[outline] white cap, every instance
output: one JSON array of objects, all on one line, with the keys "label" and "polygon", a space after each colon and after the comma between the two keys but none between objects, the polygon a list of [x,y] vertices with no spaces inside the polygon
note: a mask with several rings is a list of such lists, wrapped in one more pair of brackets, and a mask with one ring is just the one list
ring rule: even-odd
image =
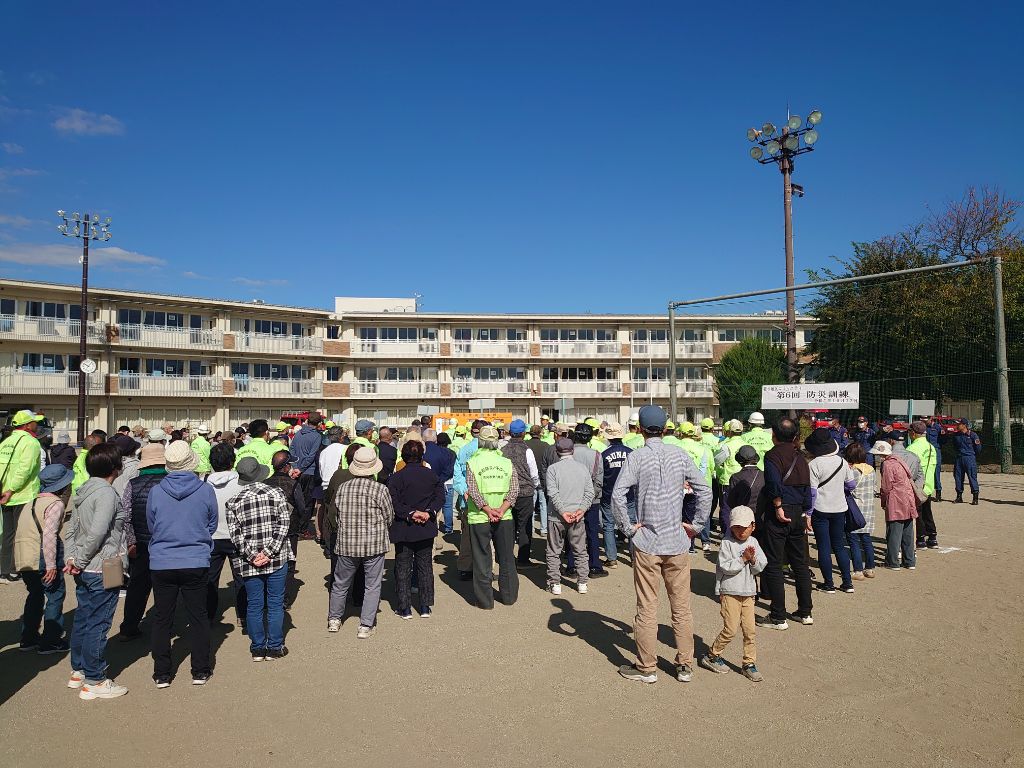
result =
[{"label": "white cap", "polygon": [[765,422],[763,414],[759,412],[752,412],[748,419],[748,423],[754,425],[763,426]]},{"label": "white cap", "polygon": [[199,424],[195,429],[196,432],[201,435],[210,434],[210,428],[205,424]]},{"label": "white cap", "polygon": [[630,413],[628,423],[631,426],[637,426],[639,423],[639,409],[633,409]]}]

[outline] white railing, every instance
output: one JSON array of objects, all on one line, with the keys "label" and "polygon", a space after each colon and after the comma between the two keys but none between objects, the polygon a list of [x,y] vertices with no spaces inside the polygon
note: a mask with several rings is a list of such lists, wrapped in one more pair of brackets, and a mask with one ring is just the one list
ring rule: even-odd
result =
[{"label": "white railing", "polygon": [[[705,380],[678,380],[677,385],[677,396],[708,397],[713,394],[713,382]],[[669,382],[663,381],[638,380],[633,382],[633,395],[649,395],[657,397],[668,397],[670,390]]]},{"label": "white railing", "polygon": [[223,347],[223,334],[220,330],[208,329],[181,329],[122,323],[117,326],[121,343],[133,343],[144,345],[180,349],[191,347],[196,348],[218,349]]},{"label": "white railing", "polygon": [[464,356],[497,358],[530,356],[530,345],[528,341],[509,341],[488,340],[484,341],[452,341],[452,356]]},{"label": "white railing", "polygon": [[[667,341],[648,342],[640,341],[635,341],[631,343],[633,357],[667,359],[669,356],[669,346]],[[711,342],[681,342],[676,342],[676,358],[710,357],[713,351]]]},{"label": "white railing", "polygon": [[[79,372],[41,372],[25,370],[1,369],[0,374],[0,390],[9,395],[24,395],[77,394]],[[88,393],[103,393],[103,376],[97,373],[89,376],[87,381]]]},{"label": "white railing", "polygon": [[246,350],[256,352],[318,354],[322,352],[323,342],[322,338],[311,336],[293,336],[235,332],[235,349],[239,351]]},{"label": "white railing", "polygon": [[[54,318],[40,318],[9,315],[0,315],[0,338],[12,338],[16,339],[62,341],[74,342],[78,341],[80,332],[80,321]],[[94,322],[89,322],[87,335],[90,340],[96,341],[102,336],[103,330],[102,324]]]},{"label": "white railing", "polygon": [[431,380],[410,381],[362,380],[356,382],[355,395],[437,395],[440,391],[439,381]]},{"label": "white railing", "polygon": [[467,395],[472,395],[492,397],[502,397],[510,395],[531,395],[531,384],[525,380],[467,380],[463,379],[454,381],[452,385],[452,396]]},{"label": "white railing", "polygon": [[439,351],[439,343],[435,340],[421,340],[417,341],[397,340],[356,340],[352,345],[353,355],[371,355],[385,357],[393,357],[410,356],[419,357],[429,355],[437,355]]},{"label": "white railing", "polygon": [[322,382],[314,379],[256,379],[245,377],[234,377],[235,396],[245,396],[268,397],[302,395],[318,395],[322,390]]},{"label": "white railing", "polygon": [[155,376],[121,372],[118,376],[118,391],[120,395],[163,396],[219,396],[222,392],[222,379],[212,376]]},{"label": "white railing", "polygon": [[582,357],[595,357],[600,358],[621,356],[621,349],[618,341],[541,341],[541,356]]},{"label": "white railing", "polygon": [[613,394],[619,394],[621,390],[621,383],[616,380],[563,381],[541,381],[541,393],[546,396],[573,395],[598,396]]}]

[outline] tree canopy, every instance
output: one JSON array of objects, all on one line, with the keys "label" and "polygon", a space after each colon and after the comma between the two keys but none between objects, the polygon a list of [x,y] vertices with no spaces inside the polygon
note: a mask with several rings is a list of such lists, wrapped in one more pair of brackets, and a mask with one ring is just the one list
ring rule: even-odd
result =
[{"label": "tree canopy", "polygon": [[[723,419],[739,418],[744,421],[751,412],[761,410],[762,385],[786,383],[785,349],[762,338],[747,338],[725,353],[715,371],[715,385]],[[766,419],[772,420],[774,413],[765,413]]]}]

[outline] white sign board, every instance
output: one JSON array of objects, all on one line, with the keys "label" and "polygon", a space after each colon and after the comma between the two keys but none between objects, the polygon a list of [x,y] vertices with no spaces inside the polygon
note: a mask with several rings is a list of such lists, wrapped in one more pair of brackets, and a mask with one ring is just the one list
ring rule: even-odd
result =
[{"label": "white sign board", "polygon": [[775,410],[796,408],[857,409],[859,405],[859,382],[849,382],[845,383],[821,383],[766,385],[762,387],[762,408]]},{"label": "white sign board", "polygon": [[561,398],[554,401],[554,408],[563,413],[572,410],[574,407],[574,398]]},{"label": "white sign board", "polygon": [[473,399],[469,401],[468,406],[471,411],[476,411],[493,410],[495,407],[495,399]]},{"label": "white sign board", "polygon": [[935,400],[922,400],[890,399],[889,404],[889,415],[906,417],[911,416],[929,416],[935,413]]},{"label": "white sign board", "polygon": [[417,415],[422,416],[434,416],[440,412],[439,406],[421,405],[417,405]]}]

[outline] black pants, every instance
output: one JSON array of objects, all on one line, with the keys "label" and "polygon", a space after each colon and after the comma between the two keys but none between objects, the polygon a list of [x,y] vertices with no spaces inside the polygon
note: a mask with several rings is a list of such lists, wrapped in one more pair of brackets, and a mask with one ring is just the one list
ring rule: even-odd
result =
[{"label": "black pants", "polygon": [[[603,531],[600,519],[600,503],[592,505],[585,513],[584,518],[589,565],[589,570],[598,570],[603,568],[600,553],[600,538]],[[568,546],[568,539],[566,539],[567,567],[570,573],[575,572],[575,556],[572,550]]]},{"label": "black pants", "polygon": [[774,508],[765,514],[764,536],[760,541],[768,562],[762,577],[771,602],[770,618],[777,623],[786,620],[785,591],[782,567],[784,557],[788,562],[795,580],[798,602],[798,613],[806,616],[812,613],[811,582],[807,561],[807,534],[803,515],[799,505],[784,505],[785,516],[790,519],[791,523],[780,523],[775,516]]},{"label": "black pants", "polygon": [[474,590],[477,606],[486,609],[494,608],[494,593],[492,585],[492,542],[499,569],[499,595],[501,602],[507,605],[513,605],[518,600],[519,579],[515,564],[514,551],[514,543],[515,533],[513,520],[503,520],[497,523],[480,523],[468,525],[472,550]]},{"label": "black pants", "polygon": [[523,564],[530,560],[532,536],[532,526],[534,506],[534,495],[531,491],[530,495],[519,495],[512,509],[513,521],[515,526],[516,540],[518,547],[518,561]]},{"label": "black pants", "polygon": [[244,620],[246,616],[247,596],[242,578],[235,570],[229,558],[237,552],[234,544],[228,539],[214,539],[209,568],[207,595],[207,614],[211,623],[217,618],[219,603],[219,585],[224,563],[227,561],[232,574],[232,585],[235,596],[235,608],[236,618]]},{"label": "black pants", "polygon": [[916,536],[919,541],[924,540],[937,538],[937,529],[932,509],[932,502],[929,498],[919,509],[919,516],[916,523]]},{"label": "black pants", "polygon": [[[712,482],[712,496],[711,513],[713,514],[719,505],[723,490],[720,482],[717,477],[713,477]],[[712,517],[709,515],[708,524],[709,532],[712,522]]]},{"label": "black pants", "polygon": [[205,605],[209,578],[209,567],[198,568],[157,570],[151,571],[153,588],[155,617],[151,641],[154,664],[154,679],[172,675],[170,634],[179,593],[181,596],[190,627],[191,661],[191,671],[193,675],[212,671],[210,655],[210,627]]},{"label": "black pants", "polygon": [[148,544],[136,543],[136,556],[129,560],[130,578],[127,586],[124,604],[123,619],[119,629],[122,634],[131,635],[138,633],[140,624],[146,608],[152,588],[151,574],[149,564]]},{"label": "black pants", "polygon": [[412,607],[411,589],[413,562],[415,565],[420,607],[432,607],[434,602],[434,581],[432,565],[433,543],[433,538],[412,542],[395,542],[396,550],[394,569],[397,595],[397,606],[400,613]]}]

